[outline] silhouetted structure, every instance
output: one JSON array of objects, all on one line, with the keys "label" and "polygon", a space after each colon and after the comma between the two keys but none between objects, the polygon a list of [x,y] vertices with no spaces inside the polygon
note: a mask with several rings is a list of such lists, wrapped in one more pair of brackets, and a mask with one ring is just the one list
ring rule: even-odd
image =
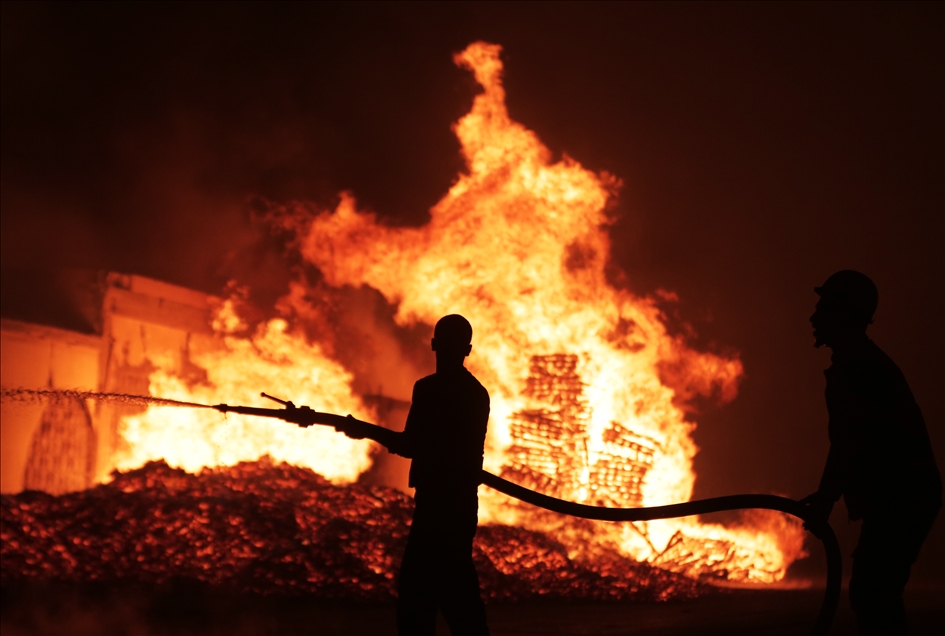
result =
[{"label": "silhouetted structure", "polygon": [[471,350],[472,328],[462,316],[448,315],[437,323],[431,345],[436,355],[436,373],[415,382],[411,406],[403,432],[379,431],[371,425],[355,420],[342,430],[352,437],[364,437],[371,426],[372,435],[395,453],[412,459],[409,484],[415,488],[416,506],[398,581],[397,631],[403,635],[434,635],[437,609],[442,612],[454,635],[483,635],[488,633],[477,573],[472,560],[472,544],[478,521],[478,493],[490,404],[488,392],[464,366],[464,360]]},{"label": "silhouetted structure", "polygon": [[850,587],[850,598],[861,634],[906,634],[908,630],[902,595],[918,553],[941,506],[941,481],[922,414],[900,369],[865,333],[877,306],[878,296],[874,283],[862,273],[847,270],[832,275],[823,286],[814,289],[821,296],[811,320],[817,347],[825,345],[833,350],[831,367],[826,370],[826,402],[829,415],[830,450],[818,491],[803,500],[825,522],[835,501],[843,495],[851,520],[864,520],[856,550]]}]

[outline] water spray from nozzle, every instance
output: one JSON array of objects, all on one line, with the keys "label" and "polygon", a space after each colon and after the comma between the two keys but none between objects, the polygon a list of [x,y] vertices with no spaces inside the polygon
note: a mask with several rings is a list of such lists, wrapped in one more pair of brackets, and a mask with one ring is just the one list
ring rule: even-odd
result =
[{"label": "water spray from nozzle", "polygon": [[163,398],[128,394],[91,391],[84,391],[69,389],[34,389],[1,387],[0,392],[0,402],[18,402],[28,404],[35,404],[40,402],[73,399],[86,400],[91,399],[120,404],[147,406],[167,406],[197,408],[214,408],[209,405]]}]

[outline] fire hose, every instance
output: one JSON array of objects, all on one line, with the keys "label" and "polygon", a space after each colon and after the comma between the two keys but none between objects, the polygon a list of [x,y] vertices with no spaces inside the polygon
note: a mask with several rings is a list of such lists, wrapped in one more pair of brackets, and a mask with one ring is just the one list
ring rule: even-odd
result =
[{"label": "fire hose", "polygon": [[[507,495],[533,505],[558,513],[588,519],[618,522],[650,521],[742,509],[761,509],[774,510],[794,516],[808,523],[809,511],[797,501],[776,495],[754,494],[731,495],[668,505],[639,508],[615,508],[574,503],[545,495],[516,484],[483,470],[481,483]],[[811,632],[813,636],[826,634],[836,612],[841,592],[842,559],[837,537],[828,523],[822,523],[810,531],[823,543],[827,559],[827,577],[825,594],[817,620]]]},{"label": "fire hose", "polygon": [[[841,591],[842,559],[838,541],[829,523],[812,518],[809,510],[799,502],[780,496],[761,494],[748,494],[725,496],[668,505],[638,508],[618,508],[580,504],[542,494],[482,470],[480,483],[506,495],[524,502],[553,512],[585,519],[615,522],[633,522],[675,518],[719,512],[746,509],[762,509],[778,511],[801,519],[805,525],[823,544],[827,561],[827,576],[824,596],[818,617],[811,632],[812,636],[826,634],[837,610]],[[389,449],[398,433],[382,427],[357,420],[351,417],[315,411],[307,407],[296,407],[292,403],[261,393],[262,396],[285,405],[283,409],[261,408],[220,404],[211,407],[223,413],[233,413],[281,419],[305,427],[315,424],[332,426],[339,430],[349,429],[356,424],[360,433]]]}]

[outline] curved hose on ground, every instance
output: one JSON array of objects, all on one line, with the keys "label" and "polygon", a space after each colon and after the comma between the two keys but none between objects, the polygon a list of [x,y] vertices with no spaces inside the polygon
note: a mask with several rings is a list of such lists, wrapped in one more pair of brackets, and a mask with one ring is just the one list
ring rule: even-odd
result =
[{"label": "curved hose on ground", "polygon": [[[786,513],[808,522],[808,511],[801,503],[790,499],[773,495],[757,494],[733,495],[669,505],[641,508],[613,508],[575,503],[544,495],[509,481],[483,470],[481,483],[506,495],[553,512],[587,519],[618,522],[623,521],[644,521],[673,518],[739,509],[767,509]],[[824,523],[817,526],[814,533],[823,543],[827,558],[827,577],[825,594],[817,620],[811,632],[812,636],[820,636],[826,633],[833,619],[839,602],[842,572],[842,558],[837,538],[829,524]]]},{"label": "curved hose on ground", "polygon": [[[812,631],[812,636],[820,636],[826,633],[833,619],[839,602],[842,571],[842,559],[836,536],[828,523],[811,520],[807,509],[797,501],[773,495],[735,495],[646,508],[611,508],[574,503],[548,496],[513,483],[483,470],[480,483],[521,501],[558,513],[588,519],[607,521],[644,521],[673,518],[740,509],[767,509],[783,512],[802,519],[809,528],[824,544],[828,565],[825,595],[817,621]],[[262,396],[284,405],[283,410],[221,404],[210,407],[224,413],[235,413],[280,419],[306,427],[315,424],[328,425],[357,438],[369,438],[390,449],[396,445],[397,433],[379,426],[340,415],[315,411],[307,407],[295,407],[292,403],[261,393]],[[351,435],[351,428],[357,424],[357,434]]]}]

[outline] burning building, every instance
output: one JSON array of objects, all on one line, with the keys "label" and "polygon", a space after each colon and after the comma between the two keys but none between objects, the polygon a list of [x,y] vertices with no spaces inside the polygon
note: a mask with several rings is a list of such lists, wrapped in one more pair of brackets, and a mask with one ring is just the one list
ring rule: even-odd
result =
[{"label": "burning building", "polygon": [[[343,364],[327,309],[332,290],[369,287],[391,305],[396,328],[415,329],[451,312],[466,315],[475,328],[470,368],[491,392],[492,404],[485,468],[544,493],[584,503],[614,506],[652,506],[689,500],[694,482],[692,428],[685,403],[697,395],[733,400],[742,371],[739,358],[695,351],[668,329],[660,306],[675,296],[640,297],[612,284],[607,272],[610,247],[607,229],[620,181],[610,174],[591,172],[567,156],[556,162],[534,133],[510,119],[505,107],[500,46],[477,42],[455,57],[458,64],[472,72],[483,91],[455,128],[467,167],[420,228],[392,228],[358,207],[352,194],[343,192],[334,211],[301,202],[268,205],[264,221],[293,237],[289,249],[320,274],[317,282],[300,276],[266,319],[250,320],[238,293],[220,299],[136,276],[109,275],[103,282],[101,334],[77,337],[56,330],[3,322],[4,387],[83,389],[155,396],[204,404],[257,402],[260,390],[275,388],[297,403],[397,426],[405,405],[356,390],[352,371]],[[128,472],[158,461],[191,474],[207,474],[261,459],[312,470],[333,487],[350,486],[371,473],[383,485],[403,487],[399,470],[375,470],[387,457],[370,441],[354,441],[320,427],[302,430],[281,423],[194,409],[59,400],[41,404],[3,401],[3,492],[34,488],[61,494],[107,480],[111,469]],[[701,577],[750,582],[778,581],[801,551],[801,528],[771,516],[732,528],[688,519],[623,525],[576,523],[537,512],[486,490],[481,495],[481,523],[539,534],[553,532],[568,556],[603,563],[615,557]],[[414,371],[381,359],[395,376]]]}]

